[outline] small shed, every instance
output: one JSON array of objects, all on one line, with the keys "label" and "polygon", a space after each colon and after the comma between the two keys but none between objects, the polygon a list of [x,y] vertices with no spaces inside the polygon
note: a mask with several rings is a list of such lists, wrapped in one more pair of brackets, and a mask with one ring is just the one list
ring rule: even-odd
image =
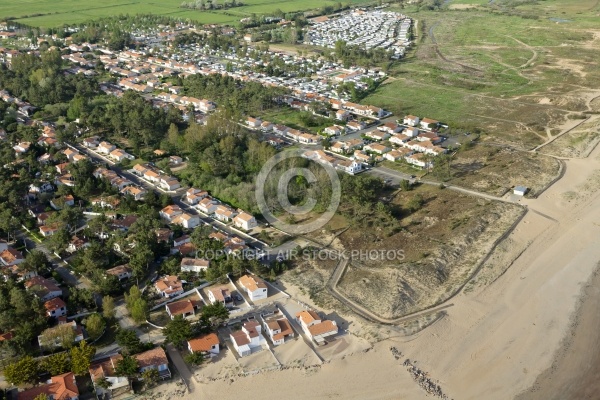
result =
[{"label": "small shed", "polygon": [[520,196],[524,196],[527,193],[528,189],[527,187],[523,186],[516,186],[514,189],[513,193],[516,195]]}]

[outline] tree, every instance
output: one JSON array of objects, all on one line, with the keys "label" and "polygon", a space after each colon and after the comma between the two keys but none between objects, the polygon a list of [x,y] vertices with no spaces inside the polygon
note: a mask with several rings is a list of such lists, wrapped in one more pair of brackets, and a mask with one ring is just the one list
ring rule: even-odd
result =
[{"label": "tree", "polygon": [[39,371],[38,363],[30,356],[25,356],[18,361],[10,364],[5,367],[4,372],[5,379],[11,384],[18,385],[25,383],[31,383],[36,381]]},{"label": "tree", "polygon": [[137,376],[139,367],[137,360],[133,357],[129,355],[125,354],[122,359],[117,362],[116,366],[115,371],[118,376],[125,376],[129,378],[133,378],[133,377]]},{"label": "tree", "polygon": [[404,179],[400,181],[400,186],[403,191],[410,191],[412,188],[412,186],[409,180]]},{"label": "tree", "polygon": [[419,210],[423,205],[425,200],[423,198],[419,193],[411,198],[407,204],[407,208],[408,208],[410,212],[415,212]]},{"label": "tree", "polygon": [[59,253],[65,250],[70,240],[70,235],[66,228],[61,228],[55,233],[47,239],[47,248],[56,253]]},{"label": "tree", "polygon": [[103,313],[103,317],[108,320],[111,320],[115,318],[115,303],[114,299],[110,296],[109,297],[108,295],[103,297],[102,302]]},{"label": "tree", "polygon": [[127,354],[135,354],[143,350],[145,346],[144,345],[133,329],[119,329],[116,335],[116,341],[119,346],[124,349]]},{"label": "tree", "polygon": [[185,361],[190,364],[193,365],[201,365],[205,360],[205,358],[202,352],[193,352],[185,356]]},{"label": "tree", "polygon": [[88,373],[92,358],[96,352],[96,348],[94,346],[88,345],[86,341],[82,339],[78,346],[72,348],[70,353],[71,355],[72,371],[77,375],[84,375]]},{"label": "tree", "polygon": [[145,322],[148,316],[148,305],[146,300],[140,298],[135,301],[132,305],[130,310],[131,316],[134,321],[139,324]]},{"label": "tree", "polygon": [[45,393],[41,393],[35,397],[34,400],[50,400],[50,397]]},{"label": "tree", "polygon": [[63,352],[51,355],[40,362],[40,370],[47,371],[50,375],[54,376],[62,374],[67,372],[71,370],[71,363],[67,353]]},{"label": "tree", "polygon": [[181,348],[183,344],[193,336],[193,332],[192,327],[190,322],[180,315],[177,316],[168,323],[163,331],[165,337],[165,341],[174,345],[179,348]]},{"label": "tree", "polygon": [[153,387],[158,381],[159,377],[158,369],[151,368],[146,370],[142,373],[142,378],[144,382],[144,386],[147,388]]},{"label": "tree", "polygon": [[111,384],[106,377],[100,377],[94,382],[95,384],[95,386],[102,388],[106,390],[110,388]]},{"label": "tree", "polygon": [[86,329],[88,333],[90,338],[92,341],[96,340],[103,334],[106,327],[106,323],[101,315],[97,313],[94,313],[86,318],[85,323]]},{"label": "tree", "polygon": [[219,326],[225,321],[229,318],[229,311],[222,303],[218,302],[216,303],[207,305],[203,309],[199,320],[194,329],[199,333],[207,333],[213,330]]},{"label": "tree", "polygon": [[142,296],[142,294],[138,287],[134,285],[131,288],[129,294],[126,294],[125,297],[126,306],[130,313],[133,320],[138,323],[142,323],[147,320],[148,312],[148,305],[146,300]]},{"label": "tree", "polygon": [[26,271],[33,271],[40,272],[44,270],[48,266],[49,262],[46,254],[38,250],[32,250],[26,255],[25,262],[18,267],[22,268]]},{"label": "tree", "polygon": [[63,324],[55,327],[46,329],[42,333],[39,337],[40,346],[44,348],[51,349],[59,346],[65,349],[69,349],[73,346],[76,336],[75,330],[74,330],[72,325],[68,324]]}]

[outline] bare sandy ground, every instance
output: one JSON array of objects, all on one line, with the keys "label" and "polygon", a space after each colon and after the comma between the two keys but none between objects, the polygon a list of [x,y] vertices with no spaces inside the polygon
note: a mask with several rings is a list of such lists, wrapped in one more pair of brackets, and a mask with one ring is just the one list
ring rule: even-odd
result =
[{"label": "bare sandy ground", "polygon": [[362,350],[314,368],[293,368],[219,380],[205,384],[196,384],[196,391],[181,397],[185,399],[208,398],[234,399],[258,392],[263,400],[285,398],[294,399],[418,399],[427,397],[425,392],[415,383],[401,363],[392,356],[389,347],[394,346],[437,381],[448,396],[455,399],[511,399],[519,396],[523,399],[575,399],[596,398],[598,385],[600,317],[597,306],[600,299],[600,277],[593,278],[600,259],[600,146],[586,159],[568,160],[565,176],[537,199],[520,200],[531,209],[510,238],[515,245],[505,251],[514,253],[514,263],[504,274],[487,286],[478,287],[453,299],[454,306],[447,309],[447,316],[413,337],[400,337],[379,342],[369,351]]}]

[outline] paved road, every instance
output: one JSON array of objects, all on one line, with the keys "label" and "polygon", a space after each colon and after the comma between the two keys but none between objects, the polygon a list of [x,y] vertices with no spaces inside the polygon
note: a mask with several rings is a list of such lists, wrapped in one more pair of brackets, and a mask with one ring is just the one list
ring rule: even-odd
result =
[{"label": "paved road", "polygon": [[83,289],[91,289],[91,283],[82,277],[80,280],[74,273],[64,266],[64,262],[56,257],[44,244],[30,239],[30,237],[23,231],[19,230],[16,237],[23,240],[28,250],[38,250],[44,253],[52,263],[54,269],[68,285]]}]

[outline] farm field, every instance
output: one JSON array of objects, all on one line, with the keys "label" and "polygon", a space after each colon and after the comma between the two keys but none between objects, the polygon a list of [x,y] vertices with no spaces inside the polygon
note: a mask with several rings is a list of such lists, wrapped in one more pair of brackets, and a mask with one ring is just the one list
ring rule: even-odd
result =
[{"label": "farm field", "polygon": [[[338,0],[311,0],[297,1],[275,0],[243,0],[244,5],[226,10],[206,11],[198,11],[180,8],[182,0],[107,0],[100,2],[85,0],[3,0],[0,4],[0,20],[12,16],[22,23],[34,26],[47,27],[53,27],[60,26],[66,23],[79,23],[96,18],[114,16],[112,15],[146,13],[169,16],[176,18],[187,18],[202,23],[235,24],[242,18],[249,16],[253,13],[259,14],[266,14],[275,10],[279,9],[285,12],[290,12],[314,9],[330,4],[336,4]],[[350,0],[345,3],[365,3],[365,0]]]}]

